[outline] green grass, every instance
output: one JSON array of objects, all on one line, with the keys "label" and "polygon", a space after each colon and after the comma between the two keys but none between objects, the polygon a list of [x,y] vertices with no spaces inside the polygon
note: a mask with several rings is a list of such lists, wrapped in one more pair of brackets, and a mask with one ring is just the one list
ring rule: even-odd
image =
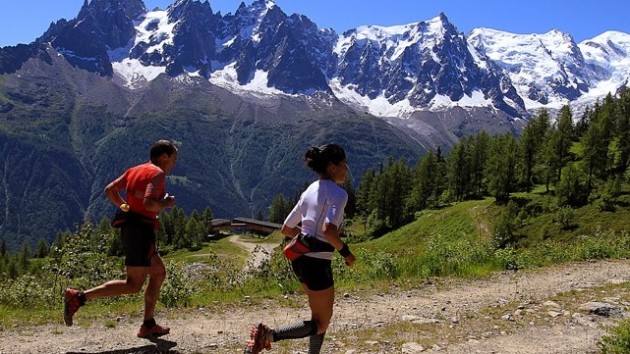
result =
[{"label": "green grass", "polygon": [[207,263],[215,263],[218,261],[229,259],[235,259],[244,260],[247,255],[247,252],[237,245],[229,241],[227,237],[219,240],[207,243],[199,250],[195,251],[179,250],[171,252],[164,256],[164,260],[174,261],[178,261],[186,263],[194,263],[198,262]]},{"label": "green grass", "polygon": [[[349,240],[357,259],[355,267],[347,268],[339,257],[335,256],[333,262],[337,290],[370,293],[391,291],[393,285],[404,288],[416,287],[428,278],[445,276],[476,277],[488,276],[496,271],[513,268],[534,268],[556,263],[609,258],[626,258],[630,256],[630,233],[626,232],[626,222],[630,217],[630,209],[619,207],[613,212],[601,212],[595,203],[574,210],[574,228],[563,229],[555,219],[553,197],[537,189],[531,193],[520,193],[514,195],[522,219],[517,230],[523,237],[519,243],[510,248],[496,250],[491,245],[495,221],[506,206],[496,204],[492,198],[464,202],[436,209],[422,211],[414,222],[374,240],[352,243],[352,239],[362,239],[365,226],[358,220],[348,223],[347,230],[354,235]],[[176,284],[173,291],[190,294],[184,304],[172,301],[177,313],[195,307],[218,308],[255,304],[282,299],[284,294],[301,293],[300,285],[291,273],[290,265],[277,251],[259,273],[250,276],[242,272],[249,254],[241,247],[225,238],[206,244],[198,251],[172,251],[164,257],[165,262],[175,267],[169,275],[171,281],[176,281],[192,269],[194,279]],[[46,306],[0,305],[0,327],[6,328],[16,324],[60,322],[61,296],[50,296],[50,288],[35,288],[27,280],[6,286],[20,293],[25,291],[49,292],[41,296]],[[137,311],[142,307],[142,296],[132,295],[119,298],[99,300],[81,310],[81,317],[110,319]],[[283,237],[278,231],[267,237],[244,235],[239,238],[241,242],[281,244]],[[625,193],[617,198],[616,205],[623,206],[630,197]],[[0,289],[0,297],[16,303],[9,290],[3,294]],[[157,308],[167,312],[172,311],[163,304]]]},{"label": "green grass", "polygon": [[377,249],[391,253],[404,252],[421,253],[425,251],[429,240],[439,235],[443,236],[449,241],[455,241],[464,238],[475,240],[483,240],[488,238],[489,223],[487,214],[493,207],[493,200],[488,198],[480,201],[469,201],[460,203],[441,209],[424,210],[415,221],[383,236],[375,240],[363,243],[362,246],[371,249]]},{"label": "green grass", "polygon": [[[517,215],[512,219],[516,226],[514,231],[519,241],[506,249],[495,250],[491,243],[498,218],[506,207],[495,203],[493,198],[463,202],[439,209],[425,210],[418,214],[415,221],[377,239],[353,245],[353,249],[365,250],[362,261],[368,263],[363,268],[360,261],[357,266],[363,273],[372,272],[370,277],[353,277],[357,280],[394,278],[398,280],[409,278],[416,279],[437,276],[483,276],[508,268],[533,268],[555,263],[610,258],[625,258],[630,256],[630,238],[626,221],[630,216],[630,210],[622,206],[630,205],[630,196],[624,193],[615,199],[615,212],[600,211],[596,193],[592,203],[573,211],[572,227],[566,228],[558,221],[556,199],[541,186],[530,193],[516,193],[511,197],[517,206]],[[385,266],[389,271],[378,274],[371,269]]]}]

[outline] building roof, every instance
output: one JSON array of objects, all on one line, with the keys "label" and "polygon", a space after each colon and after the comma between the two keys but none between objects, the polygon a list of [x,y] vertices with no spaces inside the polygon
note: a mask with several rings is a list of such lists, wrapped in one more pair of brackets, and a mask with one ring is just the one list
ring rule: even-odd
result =
[{"label": "building roof", "polygon": [[265,221],[254,219],[238,217],[233,219],[232,222],[237,222],[242,223],[253,224],[272,228],[279,229],[283,226],[280,224]]}]

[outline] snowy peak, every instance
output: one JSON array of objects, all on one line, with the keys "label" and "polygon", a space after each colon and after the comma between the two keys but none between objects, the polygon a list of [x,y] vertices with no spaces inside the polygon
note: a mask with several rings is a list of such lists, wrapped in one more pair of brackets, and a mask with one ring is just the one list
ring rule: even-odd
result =
[{"label": "snowy peak", "polygon": [[38,42],[48,42],[74,66],[86,70],[97,72],[102,75],[110,76],[114,73],[107,52],[108,50],[126,46],[135,35],[134,21],[146,11],[144,4],[141,0],[94,0],[90,2],[86,0],[76,18],[68,22],[60,21],[52,25],[43,37],[39,38]]},{"label": "snowy peak", "polygon": [[628,34],[616,31],[608,31],[592,39],[584,41],[578,45],[585,57],[589,60],[603,62],[617,62],[626,60],[630,55],[630,35]]},{"label": "snowy peak", "polygon": [[[377,115],[406,116],[418,109],[444,110],[455,105],[468,106],[493,106],[508,110],[512,115],[524,109],[515,91],[487,59],[475,51],[471,52],[465,38],[448,20],[443,13],[436,18],[426,21],[399,26],[384,27],[376,26],[364,26],[343,34],[333,50],[338,57],[338,70],[333,81],[335,92],[345,101],[353,101]],[[371,100],[381,102],[376,106],[372,105]]]},{"label": "snowy peak", "polygon": [[142,0],[93,0],[89,3],[86,1],[77,17],[75,26],[87,28],[93,30],[97,40],[112,49],[125,46],[128,42],[135,34],[133,22],[147,11]]},{"label": "snowy peak", "polygon": [[589,90],[590,76],[586,70],[586,65],[581,52],[571,36],[556,30],[550,31],[544,34],[531,34],[523,35],[483,28],[472,30],[468,38],[469,43],[499,66],[509,76],[519,95],[523,98],[528,109],[547,107],[558,109],[568,102],[576,99]]},{"label": "snowy peak", "polygon": [[190,19],[192,21],[197,20],[206,21],[207,18],[213,18],[213,13],[210,4],[207,0],[203,2],[196,0],[177,0],[174,4],[170,5],[167,10],[169,22],[177,22],[177,21]]},{"label": "snowy peak", "polygon": [[448,21],[445,15],[441,15],[431,20],[424,22],[419,22],[402,25],[385,27],[372,25],[368,26],[361,26],[353,30],[349,30],[343,34],[335,49],[336,54],[342,55],[347,51],[348,47],[354,44],[365,46],[369,42],[385,47],[384,52],[393,53],[390,59],[394,60],[407,48],[416,45],[421,45],[424,47],[431,48],[445,40],[445,37],[450,34],[456,34],[456,29]]},{"label": "snowy peak", "polygon": [[225,18],[226,23],[228,23],[228,30],[225,35],[233,37],[238,36],[243,40],[250,40],[255,43],[259,42],[266,31],[283,21],[287,16],[273,1],[267,0],[257,0],[247,7],[243,2],[234,15],[228,14]]},{"label": "snowy peak", "polygon": [[89,1],[85,0],[77,18],[79,20],[84,20],[89,17],[125,17],[133,20],[137,18],[141,15],[146,12],[146,8],[142,0],[93,0]]},{"label": "snowy peak", "polygon": [[207,80],[235,92],[279,95],[312,94],[318,91],[332,95],[349,105],[380,116],[407,117],[418,111],[444,111],[457,107],[467,109],[477,107],[502,111],[513,117],[524,117],[539,108],[557,109],[568,103],[585,104],[627,85],[630,74],[630,35],[618,32],[608,32],[578,45],[569,34],[554,30],[541,34],[516,34],[485,28],[474,29],[467,37],[457,29],[443,13],[429,20],[396,26],[362,26],[339,35],[330,29],[320,29],[305,16],[298,14],[287,16],[273,0],[257,0],[248,5],[243,2],[233,14],[213,13],[209,0],[177,0],[165,10],[147,11],[142,0],[86,0],[77,18],[70,21],[59,20],[37,41],[38,45],[49,43],[74,66],[107,76],[130,88],[140,88],[160,75]]},{"label": "snowy peak", "polygon": [[629,87],[630,75],[630,34],[614,31],[608,31],[592,39],[583,41],[578,45],[583,55],[593,81],[589,94],[579,98],[584,101],[593,101],[604,96],[609,93],[615,94],[623,87]]}]

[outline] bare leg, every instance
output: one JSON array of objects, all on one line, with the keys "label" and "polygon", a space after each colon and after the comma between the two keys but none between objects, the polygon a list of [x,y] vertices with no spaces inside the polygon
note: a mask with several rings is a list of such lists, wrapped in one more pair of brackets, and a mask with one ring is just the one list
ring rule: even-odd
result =
[{"label": "bare leg", "polygon": [[145,292],[145,303],[144,320],[153,319],[156,305],[159,298],[159,294],[162,284],[166,277],[166,270],[163,262],[159,254],[156,254],[151,257],[151,264],[149,272],[149,282]]},{"label": "bare leg", "polygon": [[115,280],[109,281],[101,285],[88,290],[84,291],[87,300],[135,293],[140,291],[144,283],[149,272],[149,268],[145,267],[126,267],[126,280]]},{"label": "bare leg", "polygon": [[307,294],[312,315],[311,320],[317,324],[317,334],[322,334],[326,332],[333,314],[334,294],[334,285],[327,289],[317,291],[309,290],[303,283],[303,287]]}]

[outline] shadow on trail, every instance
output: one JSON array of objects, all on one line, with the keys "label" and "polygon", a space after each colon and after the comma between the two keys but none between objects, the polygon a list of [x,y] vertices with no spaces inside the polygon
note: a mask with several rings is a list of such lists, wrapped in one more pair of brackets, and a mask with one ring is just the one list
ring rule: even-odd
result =
[{"label": "shadow on trail", "polygon": [[177,342],[175,342],[157,338],[147,338],[156,345],[147,345],[125,349],[112,350],[93,352],[82,351],[74,352],[68,352],[65,354],[180,354],[180,352],[176,350],[171,350],[171,348],[177,346]]}]

